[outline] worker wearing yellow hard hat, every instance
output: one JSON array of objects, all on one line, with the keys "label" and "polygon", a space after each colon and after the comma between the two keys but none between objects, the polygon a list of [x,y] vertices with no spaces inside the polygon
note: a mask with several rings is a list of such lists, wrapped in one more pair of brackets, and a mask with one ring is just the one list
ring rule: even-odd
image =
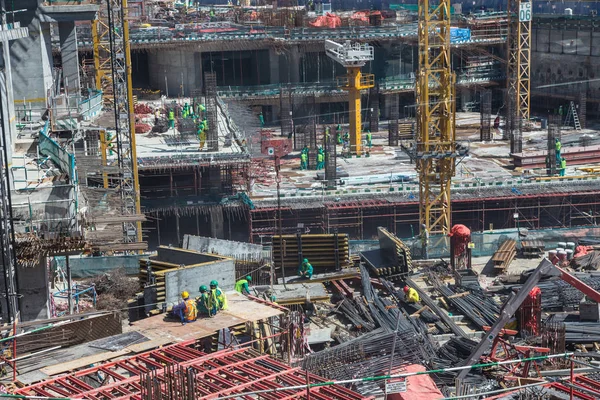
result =
[{"label": "worker wearing yellow hard hat", "polygon": [[172,314],[180,318],[182,325],[185,325],[186,323],[195,321],[197,318],[197,311],[196,302],[192,299],[187,291],[183,291],[181,294],[182,300],[179,304],[175,305],[172,310]]}]

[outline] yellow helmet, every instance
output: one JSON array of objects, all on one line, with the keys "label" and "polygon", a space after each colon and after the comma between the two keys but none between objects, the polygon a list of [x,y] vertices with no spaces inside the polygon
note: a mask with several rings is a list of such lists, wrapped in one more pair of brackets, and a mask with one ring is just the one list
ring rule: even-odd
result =
[{"label": "yellow helmet", "polygon": [[189,298],[189,293],[187,291],[183,291],[181,294],[181,296],[184,300],[185,299]]}]

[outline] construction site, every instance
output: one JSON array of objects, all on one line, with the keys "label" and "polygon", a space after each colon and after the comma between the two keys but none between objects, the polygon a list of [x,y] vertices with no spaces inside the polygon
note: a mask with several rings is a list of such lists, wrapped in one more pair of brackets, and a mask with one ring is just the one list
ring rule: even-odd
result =
[{"label": "construction site", "polygon": [[63,400],[295,399],[486,400],[600,400],[600,145],[600,1],[509,0],[503,1],[400,0],[396,2],[343,0],[0,0],[0,398]]}]

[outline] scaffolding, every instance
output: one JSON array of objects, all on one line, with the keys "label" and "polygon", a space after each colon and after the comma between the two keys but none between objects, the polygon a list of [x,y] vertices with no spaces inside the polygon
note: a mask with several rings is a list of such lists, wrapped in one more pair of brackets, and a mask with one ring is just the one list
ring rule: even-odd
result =
[{"label": "scaffolding", "polygon": [[219,146],[218,137],[219,133],[218,126],[217,92],[217,80],[216,73],[212,72],[206,72],[205,77],[206,112],[208,124],[207,143],[207,149],[211,152],[219,150]]},{"label": "scaffolding", "polygon": [[[507,52],[508,56],[507,71],[507,79],[508,97],[514,99],[515,104],[514,108],[515,118],[524,121],[528,121],[530,116],[530,89],[531,25],[532,1],[520,0],[508,0],[508,31]],[[520,148],[516,144],[514,148]],[[520,152],[520,150],[514,152]]]},{"label": "scaffolding", "polygon": [[399,94],[393,94],[387,98],[390,100],[388,131],[388,145],[394,147],[399,145]]},{"label": "scaffolding", "polygon": [[325,173],[326,189],[335,189],[337,185],[337,167],[336,154],[337,148],[336,144],[336,140],[331,134],[324,136],[325,162]]}]

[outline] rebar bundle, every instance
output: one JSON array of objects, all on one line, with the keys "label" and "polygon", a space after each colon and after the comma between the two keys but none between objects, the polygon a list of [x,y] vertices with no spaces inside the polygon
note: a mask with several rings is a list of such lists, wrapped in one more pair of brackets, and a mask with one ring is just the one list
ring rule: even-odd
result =
[{"label": "rebar bundle", "polygon": [[[540,282],[537,286],[542,290],[542,310],[546,311],[555,310],[561,310],[568,308],[576,307],[584,297],[583,293],[569,284],[561,280],[549,280],[544,282]],[[579,279],[595,290],[600,290],[600,277],[590,276],[585,276],[583,277],[579,277]]]},{"label": "rebar bundle", "polygon": [[358,305],[353,301],[348,299],[344,299],[338,306],[338,312],[341,312],[354,326],[358,330],[363,330],[369,332],[374,330],[376,326],[371,316],[367,313],[363,313],[363,310],[356,306]]}]

